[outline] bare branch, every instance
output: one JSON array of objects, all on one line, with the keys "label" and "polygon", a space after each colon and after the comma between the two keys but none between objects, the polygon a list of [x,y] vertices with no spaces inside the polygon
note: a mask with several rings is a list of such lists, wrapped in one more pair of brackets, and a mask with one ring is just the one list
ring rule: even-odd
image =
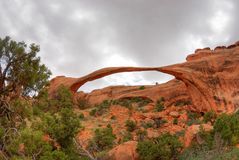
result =
[{"label": "bare branch", "polygon": [[77,142],[75,138],[73,138],[73,140],[78,150],[78,151],[82,151],[84,152],[79,154],[86,156],[92,160],[97,160],[97,158],[96,158],[87,150],[79,143]]}]

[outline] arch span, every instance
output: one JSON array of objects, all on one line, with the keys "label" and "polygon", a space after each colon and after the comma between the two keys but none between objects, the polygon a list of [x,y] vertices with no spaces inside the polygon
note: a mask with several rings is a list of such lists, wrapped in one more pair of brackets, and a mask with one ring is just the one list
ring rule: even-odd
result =
[{"label": "arch span", "polygon": [[93,72],[85,76],[79,78],[75,78],[62,76],[54,77],[56,78],[52,79],[50,84],[49,91],[50,95],[54,94],[55,90],[61,85],[63,85],[70,89],[73,93],[77,92],[77,91],[81,86],[90,81],[92,81],[109,75],[117,73],[128,72],[148,71],[159,71],[160,68],[158,67],[107,67],[109,68],[104,68]]}]

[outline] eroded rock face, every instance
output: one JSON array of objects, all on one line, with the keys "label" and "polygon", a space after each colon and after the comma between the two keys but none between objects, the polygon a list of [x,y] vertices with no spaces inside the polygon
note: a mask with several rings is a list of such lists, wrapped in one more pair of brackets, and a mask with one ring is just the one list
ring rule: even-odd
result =
[{"label": "eroded rock face", "polygon": [[195,111],[202,112],[213,110],[217,112],[226,112],[230,113],[235,111],[239,106],[239,47],[235,45],[231,45],[225,49],[207,50],[209,49],[197,51],[195,54],[187,56],[187,62],[180,64],[173,65],[160,68],[159,70],[165,73],[173,75],[178,79],[184,82],[187,88],[188,94],[191,96]]},{"label": "eroded rock face", "polygon": [[[189,127],[186,129],[186,130],[183,143],[184,143],[184,145],[186,148],[189,147],[192,141],[195,137],[196,135],[200,130],[200,125],[193,125]],[[201,125],[202,129],[204,129],[206,131],[210,131],[214,128],[209,124],[203,124]]]},{"label": "eroded rock face", "polygon": [[118,99],[125,98],[140,97],[151,100],[154,103],[162,97],[164,97],[165,101],[164,103],[165,107],[169,106],[178,101],[190,101],[190,97],[187,93],[186,87],[183,82],[175,79],[166,83],[160,84],[159,85],[145,86],[145,89],[140,89],[140,87],[138,86],[120,86],[106,87],[106,88],[93,91],[85,96],[85,99],[92,105],[99,103],[100,103],[104,100],[111,99]]}]

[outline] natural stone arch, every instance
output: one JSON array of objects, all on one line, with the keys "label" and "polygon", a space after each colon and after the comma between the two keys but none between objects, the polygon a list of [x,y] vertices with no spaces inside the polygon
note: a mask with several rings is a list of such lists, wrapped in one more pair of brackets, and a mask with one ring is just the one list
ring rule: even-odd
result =
[{"label": "natural stone arch", "polygon": [[63,85],[68,88],[74,93],[76,93],[81,86],[90,81],[92,81],[103,77],[117,73],[128,72],[148,71],[159,71],[159,67],[107,67],[109,68],[104,68],[91,73],[85,76],[79,78],[75,78],[62,76],[55,77],[55,78],[51,80],[51,83],[49,89],[49,93],[52,95],[60,85]]},{"label": "natural stone arch", "polygon": [[239,79],[238,81],[239,73],[239,42],[233,45],[226,48],[215,48],[215,50],[205,49],[197,50],[195,54],[189,55],[187,58],[187,62],[163,67],[114,67],[104,68],[82,77],[78,78],[73,78],[61,76],[57,77],[52,80],[48,90],[51,96],[52,96],[59,86],[62,84],[70,89],[75,94],[79,88],[87,82],[95,80],[103,77],[109,75],[122,72],[150,71],[158,71],[172,75],[176,77],[180,82],[185,84],[188,94],[191,98],[195,110],[199,112],[204,112],[208,111],[213,110],[217,112],[233,112],[239,109],[239,100]]}]

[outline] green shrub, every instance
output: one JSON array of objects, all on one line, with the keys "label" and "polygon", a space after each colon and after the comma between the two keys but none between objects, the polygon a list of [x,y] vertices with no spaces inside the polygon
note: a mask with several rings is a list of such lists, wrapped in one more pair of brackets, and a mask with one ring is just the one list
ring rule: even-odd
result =
[{"label": "green shrub", "polygon": [[50,144],[42,140],[43,134],[44,133],[40,131],[36,131],[29,129],[24,129],[20,131],[19,135],[17,135],[13,136],[9,144],[7,144],[6,149],[9,154],[13,156],[14,154],[15,156],[19,155],[19,146],[20,144],[24,144],[24,155],[27,157],[31,157],[32,159],[34,155],[37,159],[39,158],[45,154],[47,152],[51,152],[52,150],[52,148]]},{"label": "green shrub", "polygon": [[156,128],[160,128],[163,124],[167,123],[167,120],[159,118],[155,118],[157,119],[154,119],[156,127]]},{"label": "green shrub", "polygon": [[217,159],[226,160],[235,160],[239,159],[239,149],[235,147],[231,149],[226,151],[227,152],[225,152],[221,154],[217,155]]},{"label": "green shrub", "polygon": [[77,105],[79,108],[83,110],[84,109],[88,108],[89,106],[89,104],[87,100],[82,98],[78,98],[80,99],[77,99]]},{"label": "green shrub", "polygon": [[58,150],[54,150],[54,151],[43,153],[45,154],[38,159],[40,160],[67,160],[70,158],[62,151]]},{"label": "green shrub", "polygon": [[177,132],[176,131],[175,136],[179,137],[183,137],[185,134],[185,130],[182,130]]},{"label": "green shrub", "polygon": [[168,160],[177,158],[181,149],[182,149],[182,145],[179,141],[176,136],[165,133],[167,134],[163,134],[160,136],[151,140],[143,141],[138,143],[137,147],[137,151],[139,154],[140,160]]},{"label": "green shrub", "polygon": [[115,105],[119,105],[125,107],[129,109],[132,109],[132,105],[130,99],[124,99],[126,98],[122,99],[114,100],[113,103]]},{"label": "green shrub", "polygon": [[136,128],[136,123],[135,122],[131,120],[127,120],[125,123],[126,128],[127,126],[127,131],[131,132],[135,130]]},{"label": "green shrub", "polygon": [[56,107],[52,106],[52,100],[50,100],[48,96],[49,96],[48,93],[47,89],[42,89],[39,93],[37,97],[35,99],[33,106],[33,114],[35,115],[39,115],[41,111],[42,112],[45,112],[50,110],[54,110],[55,108]]},{"label": "green shrub", "polygon": [[140,129],[136,131],[136,136],[137,134],[138,141],[143,141],[147,135],[147,131],[146,130],[142,130]]},{"label": "green shrub", "polygon": [[83,113],[80,113],[79,118],[79,119],[83,120],[85,117]]},{"label": "green shrub", "polygon": [[90,141],[88,146],[89,150],[96,151],[101,151],[112,148],[114,143],[114,141],[116,138],[117,137],[113,134],[113,130],[111,126],[109,126],[105,128],[97,129],[95,130],[95,134],[92,140],[93,141]]},{"label": "green shrub", "polygon": [[111,117],[112,120],[116,120],[116,116],[114,115],[112,116]]},{"label": "green shrub", "polygon": [[236,114],[229,115],[225,114],[221,114],[216,120],[214,124],[214,129],[209,132],[205,132],[200,126],[200,130],[197,136],[199,141],[194,141],[196,142],[192,143],[190,147],[185,150],[179,158],[180,159],[182,160],[187,159],[192,160],[196,159],[200,160],[209,159],[217,160],[222,159],[238,159],[239,157],[239,150],[232,147],[234,145],[238,143],[239,138],[239,122],[238,115]]},{"label": "green shrub", "polygon": [[127,133],[124,133],[122,140],[122,142],[126,142],[132,140],[132,138],[133,138],[131,133],[129,132],[125,132]]},{"label": "green shrub", "polygon": [[162,97],[158,100],[157,101],[155,105],[155,110],[156,112],[160,112],[164,110],[165,109],[164,104],[164,98]]},{"label": "green shrub", "polygon": [[62,85],[57,88],[56,96],[53,98],[55,99],[50,99],[48,96],[47,90],[42,90],[36,98],[36,101],[34,102],[33,109],[35,115],[39,115],[40,114],[43,112],[48,112],[46,111],[53,113],[59,112],[62,108],[73,108],[73,99],[71,91],[63,85]]},{"label": "green shrub", "polygon": [[215,132],[220,134],[222,139],[228,143],[233,145],[234,144],[238,143],[239,139],[239,117],[235,114],[232,115],[222,114],[216,120],[213,127]]},{"label": "green shrub", "polygon": [[174,118],[173,123],[175,125],[179,124],[178,123],[178,119],[176,118]]},{"label": "green shrub", "polygon": [[141,86],[140,85],[139,90],[144,90],[145,88],[145,86]]},{"label": "green shrub", "polygon": [[190,126],[194,124],[200,124],[201,122],[199,119],[201,115],[199,113],[190,111],[187,111],[188,121],[187,120],[187,125]]},{"label": "green shrub", "polygon": [[5,132],[4,128],[1,126],[0,127],[0,144],[4,143],[3,142],[3,139]]},{"label": "green shrub", "polygon": [[96,105],[95,104],[95,108],[91,110],[89,114],[92,116],[100,116],[106,112],[107,112],[108,108],[111,106],[112,102],[113,101],[105,100],[101,103]]},{"label": "green shrub", "polygon": [[94,109],[92,109],[89,113],[89,115],[94,116],[95,116],[97,111],[95,107]]},{"label": "green shrub", "polygon": [[213,123],[216,118],[216,113],[213,111],[208,111],[210,112],[206,112],[203,117],[203,121],[204,123],[211,122]]},{"label": "green shrub", "polygon": [[32,118],[33,112],[31,105],[26,100],[16,99],[12,101],[11,100],[11,105],[14,112],[18,114],[17,115],[21,116],[21,118],[29,118],[30,120],[31,116]]},{"label": "green shrub", "polygon": [[209,149],[205,146],[193,146],[195,147],[191,147],[184,150],[178,157],[179,160],[238,160],[239,158],[239,149],[234,147],[232,148],[227,148],[213,149]]},{"label": "green shrub", "polygon": [[59,108],[57,109],[68,108],[72,108],[73,106],[73,99],[71,91],[63,85],[62,85],[60,86],[59,86],[57,90],[57,94],[55,98],[56,102],[55,100],[56,103],[54,104]]},{"label": "green shrub", "polygon": [[144,129],[151,128],[155,125],[154,124],[150,122],[144,123],[143,121],[142,126],[142,127],[146,128]]},{"label": "green shrub", "polygon": [[138,109],[139,108],[144,106],[151,102],[151,100],[146,98],[140,97],[133,97],[131,98],[124,98],[116,100],[113,101],[113,104],[118,105],[124,106],[125,107],[129,109],[132,109],[133,105],[132,107],[132,104],[137,104]]},{"label": "green shrub", "polygon": [[80,123],[79,118],[71,109],[67,108],[62,108],[59,114],[60,115],[48,116],[46,117],[46,121],[47,125],[45,128],[45,129],[51,136],[52,137],[57,140],[58,143],[64,148],[72,144],[74,136],[78,133],[80,127]]},{"label": "green shrub", "polygon": [[175,105],[175,106],[179,106],[179,107],[187,105],[191,105],[193,103],[190,101],[186,101],[180,100],[176,102]]}]

